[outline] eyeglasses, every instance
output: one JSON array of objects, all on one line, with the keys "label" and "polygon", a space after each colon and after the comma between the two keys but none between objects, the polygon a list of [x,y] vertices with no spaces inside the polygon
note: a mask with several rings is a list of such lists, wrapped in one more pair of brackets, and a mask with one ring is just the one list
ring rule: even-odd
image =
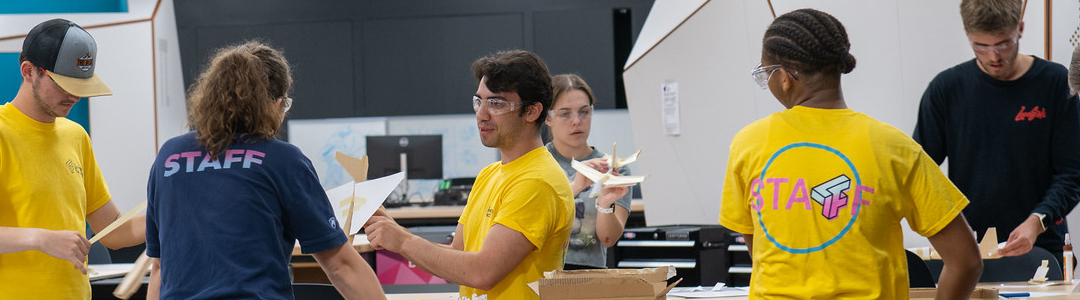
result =
[{"label": "eyeglasses", "polygon": [[293,99],[290,97],[285,97],[281,98],[283,101],[284,108],[284,112],[288,112],[290,109],[293,102]]},{"label": "eyeglasses", "polygon": [[992,51],[998,54],[1010,50],[1014,47],[1017,46],[1018,36],[1015,35],[1010,39],[1002,42],[991,46],[992,45],[977,44],[973,42],[971,44],[975,52],[982,54],[986,54]]},{"label": "eyeglasses", "polygon": [[[549,110],[548,115],[552,117],[564,121],[568,121],[572,119],[575,114],[571,109],[567,108],[563,108],[558,110]],[[576,112],[577,118],[581,120],[589,120],[594,108],[591,104],[590,106],[583,107]]]},{"label": "eyeglasses", "polygon": [[[507,113],[516,110],[515,103],[503,99],[495,98],[486,98],[487,108],[487,112],[492,115],[499,115]],[[474,112],[479,112],[481,107],[485,102],[485,99],[483,99],[478,96],[473,96],[472,103]]]},{"label": "eyeglasses", "polygon": [[48,71],[42,67],[39,67],[39,68],[44,75],[48,78],[55,83],[55,80],[51,78],[51,75],[49,75]]},{"label": "eyeglasses", "polygon": [[[771,76],[776,71],[784,67],[778,64],[763,66],[760,63],[758,66],[752,69],[750,74],[754,80],[759,86],[763,90],[768,88],[768,83]],[[798,78],[795,71],[790,71],[789,69],[788,73],[796,80],[798,80]]]}]

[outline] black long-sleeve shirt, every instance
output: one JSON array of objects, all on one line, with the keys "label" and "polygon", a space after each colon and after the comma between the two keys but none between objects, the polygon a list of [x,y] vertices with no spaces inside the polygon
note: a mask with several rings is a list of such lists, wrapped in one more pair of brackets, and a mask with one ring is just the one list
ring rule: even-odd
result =
[{"label": "black long-sleeve shirt", "polygon": [[981,71],[973,59],[941,72],[931,81],[922,98],[917,123],[913,137],[939,165],[948,157],[948,176],[972,203],[962,212],[981,238],[988,227],[996,227],[999,242],[1006,241],[1010,233],[1033,213],[1043,214],[1055,223],[1036,239],[1035,245],[1056,253],[1061,253],[1067,226],[1064,218],[1080,201],[1080,107],[1076,96],[1071,96],[1067,84],[1067,71],[1063,66],[1035,57],[1032,67],[1017,80],[1003,81],[995,79]]}]

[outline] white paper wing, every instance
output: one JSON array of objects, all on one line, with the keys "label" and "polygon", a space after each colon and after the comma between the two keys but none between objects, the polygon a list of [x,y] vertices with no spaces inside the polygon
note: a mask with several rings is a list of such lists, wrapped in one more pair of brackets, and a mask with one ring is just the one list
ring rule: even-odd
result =
[{"label": "white paper wing", "polygon": [[327,191],[327,195],[341,226],[345,226],[349,210],[349,201],[353,202],[352,209],[353,213],[351,225],[348,232],[355,234],[382,204],[404,178],[404,174],[399,172],[391,175],[358,183],[351,182]]},{"label": "white paper wing", "polygon": [[400,183],[405,177],[404,173],[400,172],[394,174],[379,178],[362,182],[356,183],[356,190],[355,195],[358,199],[365,199],[364,203],[357,203],[360,208],[354,212],[353,217],[352,227],[350,232],[354,233],[358,231],[381,205]]}]

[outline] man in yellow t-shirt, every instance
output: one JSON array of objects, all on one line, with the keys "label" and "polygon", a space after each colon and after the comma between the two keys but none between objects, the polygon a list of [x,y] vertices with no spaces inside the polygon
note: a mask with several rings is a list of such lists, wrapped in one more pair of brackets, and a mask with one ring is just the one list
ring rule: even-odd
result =
[{"label": "man in yellow t-shirt", "polygon": [[[78,25],[66,20],[54,19],[39,24],[31,30],[24,42],[19,64],[23,82],[15,98],[8,104],[0,105],[0,299],[90,299],[90,286],[84,265],[90,245],[85,237],[87,222],[96,231],[100,231],[121,216],[113,202],[93,154],[89,137],[81,126],[65,118],[72,106],[82,98],[112,94],[109,89],[94,73],[97,46],[92,37]],[[100,241],[109,248],[120,248],[144,243],[145,220],[140,215]]]},{"label": "man in yellow t-shirt", "polygon": [[451,245],[442,245],[429,242],[410,233],[385,216],[373,216],[366,225],[368,239],[375,248],[399,253],[426,271],[461,286],[460,295],[469,298],[486,295],[487,299],[539,299],[526,284],[540,279],[543,272],[562,268],[565,251],[573,223],[574,203],[569,183],[561,168],[541,142],[540,127],[551,104],[552,85],[547,67],[539,57],[532,53],[519,50],[499,53],[478,59],[472,66],[474,75],[479,84],[473,103],[481,139],[485,146],[499,149],[502,159],[484,168],[477,176]]}]

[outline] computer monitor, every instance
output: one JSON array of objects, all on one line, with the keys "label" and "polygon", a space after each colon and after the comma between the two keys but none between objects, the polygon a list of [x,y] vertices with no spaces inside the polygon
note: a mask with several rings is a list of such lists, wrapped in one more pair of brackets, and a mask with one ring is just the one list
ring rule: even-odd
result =
[{"label": "computer monitor", "polygon": [[396,173],[405,169],[407,179],[443,179],[442,144],[442,135],[389,135],[385,136],[366,136],[367,155],[369,160],[368,178],[373,179]]}]

